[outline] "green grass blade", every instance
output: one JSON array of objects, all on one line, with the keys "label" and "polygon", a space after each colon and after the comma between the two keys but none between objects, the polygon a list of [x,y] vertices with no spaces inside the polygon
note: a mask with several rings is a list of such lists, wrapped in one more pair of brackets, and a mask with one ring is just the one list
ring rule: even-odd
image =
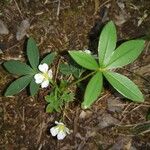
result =
[{"label": "green grass blade", "polygon": [[20,62],[20,61],[15,60],[12,60],[8,61],[4,63],[4,67],[5,67],[7,71],[13,74],[20,75],[25,75],[30,74],[31,75],[35,73],[33,69],[29,66],[25,64]]},{"label": "green grass blade", "polygon": [[31,96],[32,96],[36,95],[40,87],[40,85],[36,83],[35,84],[35,80],[34,77],[30,83],[30,92]]},{"label": "green grass blade", "polygon": [[98,97],[99,96],[100,96],[102,88],[103,82],[102,74],[101,72],[97,72],[90,80],[86,88],[84,96],[84,100],[82,104],[82,107],[85,109],[90,107],[92,103],[96,101]]},{"label": "green grass blade", "polygon": [[111,57],[111,58],[107,66],[108,69],[116,68],[125,66],[126,65],[133,62],[140,54],[142,51],[144,47],[144,40],[130,40],[132,41],[128,41],[122,44],[116,49]]},{"label": "green grass blade", "polygon": [[37,70],[37,68],[39,64],[39,51],[35,41],[32,37],[28,39],[27,46],[27,53],[28,59],[31,65],[34,70]]},{"label": "green grass blade", "polygon": [[97,70],[99,67],[96,61],[91,55],[84,52],[76,51],[69,51],[70,56],[74,59],[75,63],[76,62],[83,67],[90,70]]},{"label": "green grass blade", "polygon": [[51,65],[53,62],[55,58],[57,53],[55,52],[53,52],[49,54],[45,57],[43,59],[40,64],[47,63],[45,64]]},{"label": "green grass blade", "polygon": [[110,57],[116,46],[117,39],[116,30],[114,23],[111,21],[107,23],[104,27],[100,35],[98,47],[98,53],[100,66],[103,67],[105,63],[106,64],[109,61]]},{"label": "green grass blade", "polygon": [[134,84],[131,80],[124,76],[120,74],[114,72],[108,71],[110,72],[104,72],[104,75],[106,78],[115,89],[125,97],[133,101],[138,102],[143,102],[144,100],[142,92],[138,89],[137,85]]},{"label": "green grass blade", "polygon": [[5,96],[12,96],[19,93],[20,92],[29,84],[33,77],[29,75],[25,76],[24,76],[16,80],[10,84],[5,93]]}]

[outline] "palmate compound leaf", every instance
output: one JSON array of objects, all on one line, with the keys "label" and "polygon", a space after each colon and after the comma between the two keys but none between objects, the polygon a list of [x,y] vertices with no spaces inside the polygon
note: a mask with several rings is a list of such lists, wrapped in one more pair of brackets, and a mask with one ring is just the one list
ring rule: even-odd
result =
[{"label": "palmate compound leaf", "polygon": [[71,68],[69,64],[60,64],[59,67],[60,72],[65,75],[68,76],[72,74],[72,72]]},{"label": "palmate compound leaf", "polygon": [[125,66],[126,65],[133,62],[140,54],[142,51],[144,47],[144,40],[131,40],[126,42],[125,42],[118,47],[113,53],[107,66],[105,67],[108,69],[116,68]]},{"label": "palmate compound leaf", "polygon": [[100,35],[98,47],[98,53],[100,66],[102,67],[109,61],[110,57],[116,46],[117,38],[116,29],[114,23],[111,21],[107,23],[104,27]]},{"label": "palmate compound leaf", "polygon": [[80,67],[70,64],[60,64],[59,67],[60,72],[64,75],[68,76],[72,74],[74,77],[78,79],[79,77],[80,79],[80,77],[85,70],[85,69],[79,66]]},{"label": "palmate compound leaf", "polygon": [[13,74],[20,75],[28,75],[26,74],[34,75],[35,73],[35,71],[29,66],[25,64],[20,62],[21,61],[14,60],[10,60],[4,63],[4,67],[5,67],[7,71]]},{"label": "palmate compound leaf", "polygon": [[29,84],[33,77],[34,76],[27,75],[22,77],[21,77],[10,84],[5,93],[5,96],[12,96],[19,93],[20,92]]},{"label": "palmate compound leaf", "polygon": [[50,95],[45,96],[45,100],[49,103],[48,104],[46,108],[46,112],[50,112],[55,111],[60,112],[60,109],[63,104],[61,100],[62,99],[58,99],[60,98],[58,92],[58,90],[60,89],[56,88],[52,91],[51,91]]},{"label": "palmate compound leaf", "polygon": [[76,62],[83,67],[90,70],[97,70],[99,67],[96,61],[91,55],[81,51],[69,51],[70,56],[76,61],[74,62]]},{"label": "palmate compound leaf", "polygon": [[106,78],[115,89],[121,94],[125,97],[133,101],[138,102],[143,102],[144,100],[143,94],[141,92],[138,88],[137,85],[134,84],[131,80],[124,76],[120,74],[114,72],[108,71],[103,73],[105,74],[104,75]]},{"label": "palmate compound leaf", "polygon": [[64,91],[61,97],[60,97],[62,101],[66,103],[70,102],[74,100],[74,95],[75,97],[74,93],[72,93],[68,91]]},{"label": "palmate compound leaf", "polygon": [[100,96],[103,84],[103,79],[102,74],[101,72],[97,72],[90,80],[86,88],[84,96],[84,100],[82,104],[82,107],[85,109],[89,108],[94,101],[97,100],[98,96]]},{"label": "palmate compound leaf", "polygon": [[44,57],[40,64],[47,63],[45,64],[51,65],[53,62],[57,54],[56,52],[53,52],[49,54]]},{"label": "palmate compound leaf", "polygon": [[34,70],[37,70],[37,66],[39,65],[39,51],[35,41],[31,36],[28,40],[27,45],[27,53],[28,59],[30,63],[30,64]]},{"label": "palmate compound leaf", "polygon": [[36,95],[40,87],[40,85],[36,83],[35,84],[35,79],[33,77],[30,83],[30,92],[31,96],[32,96]]}]

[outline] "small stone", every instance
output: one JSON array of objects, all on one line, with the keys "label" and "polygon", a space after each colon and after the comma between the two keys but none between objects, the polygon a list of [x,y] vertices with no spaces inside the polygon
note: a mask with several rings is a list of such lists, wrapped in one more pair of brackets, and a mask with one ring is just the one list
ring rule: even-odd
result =
[{"label": "small stone", "polygon": [[86,117],[86,112],[85,111],[81,111],[80,116],[79,114],[79,118],[83,119],[84,118]]},{"label": "small stone", "polygon": [[117,141],[115,143],[109,150],[117,150],[130,149],[131,150],[131,146],[133,150],[132,144],[131,141],[132,140],[128,137],[123,137],[119,136],[117,139]]},{"label": "small stone", "polygon": [[82,110],[79,116],[79,118],[84,119],[90,117],[90,116],[92,113],[93,112],[86,110],[88,111],[84,111]]},{"label": "small stone", "polygon": [[104,114],[98,118],[99,122],[98,126],[102,129],[110,126],[115,125],[119,123],[119,120],[118,120],[110,115],[111,114]]},{"label": "small stone", "polygon": [[123,110],[124,106],[122,101],[118,99],[114,99],[110,98],[107,100],[107,104],[108,108],[107,109],[111,112],[121,112]]},{"label": "small stone", "polygon": [[0,33],[1,35],[5,35],[9,34],[9,30],[8,29],[6,24],[5,26],[5,24],[1,19],[0,22]]},{"label": "small stone", "polygon": [[17,30],[16,37],[16,38],[18,41],[22,40],[27,33],[27,29],[28,30],[30,26],[29,19],[24,19],[26,20],[23,20]]}]

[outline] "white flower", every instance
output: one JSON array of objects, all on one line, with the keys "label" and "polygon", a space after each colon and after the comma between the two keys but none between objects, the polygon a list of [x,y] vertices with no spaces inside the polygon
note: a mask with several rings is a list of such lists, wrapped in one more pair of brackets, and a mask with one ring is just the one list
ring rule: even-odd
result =
[{"label": "white flower", "polygon": [[67,134],[70,134],[70,130],[61,122],[59,122],[55,121],[56,126],[55,126],[50,129],[50,134],[51,132],[52,136],[56,136],[57,134],[57,139],[59,140],[63,140]]},{"label": "white flower", "polygon": [[52,69],[48,70],[48,65],[45,63],[41,64],[38,66],[38,69],[42,72],[40,73],[35,74],[34,78],[36,83],[39,84],[41,84],[41,87],[44,88],[48,87],[49,83],[52,78],[52,70],[50,70]]},{"label": "white flower", "polygon": [[91,54],[91,51],[87,49],[83,51],[86,52],[84,53]]}]

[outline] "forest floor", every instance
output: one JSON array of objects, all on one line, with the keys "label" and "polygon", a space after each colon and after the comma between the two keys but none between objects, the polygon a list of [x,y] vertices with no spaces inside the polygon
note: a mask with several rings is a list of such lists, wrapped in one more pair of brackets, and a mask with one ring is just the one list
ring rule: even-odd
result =
[{"label": "forest floor", "polygon": [[[1,0],[0,3],[0,150],[108,150],[150,150],[150,121],[146,118],[150,107],[150,93],[150,42],[148,41],[150,36],[150,0],[129,0],[127,1],[121,0],[37,0]],[[69,50],[74,50],[89,49],[94,53],[96,52],[98,39],[100,32],[102,26],[109,20],[113,20],[117,27],[118,41],[120,42],[131,39],[145,37],[146,39],[145,49],[137,60],[131,64],[118,71],[127,76],[136,83],[143,93],[146,101],[142,103],[134,103],[125,99],[115,91],[113,91],[111,86],[105,90],[99,100],[94,103],[90,109],[86,110],[82,110],[80,105],[83,98],[77,99],[78,103],[71,105],[66,113],[65,121],[67,125],[73,132],[63,140],[59,141],[51,136],[49,130],[55,120],[59,121],[60,113],[55,113],[49,114],[45,112],[45,102],[43,92],[34,97],[29,96],[27,91],[25,90],[13,97],[4,97],[3,94],[8,85],[15,77],[5,71],[2,64],[6,61],[12,59],[26,61],[26,57],[24,51],[27,37],[31,36],[37,41],[41,55],[54,51],[60,53]]]}]

